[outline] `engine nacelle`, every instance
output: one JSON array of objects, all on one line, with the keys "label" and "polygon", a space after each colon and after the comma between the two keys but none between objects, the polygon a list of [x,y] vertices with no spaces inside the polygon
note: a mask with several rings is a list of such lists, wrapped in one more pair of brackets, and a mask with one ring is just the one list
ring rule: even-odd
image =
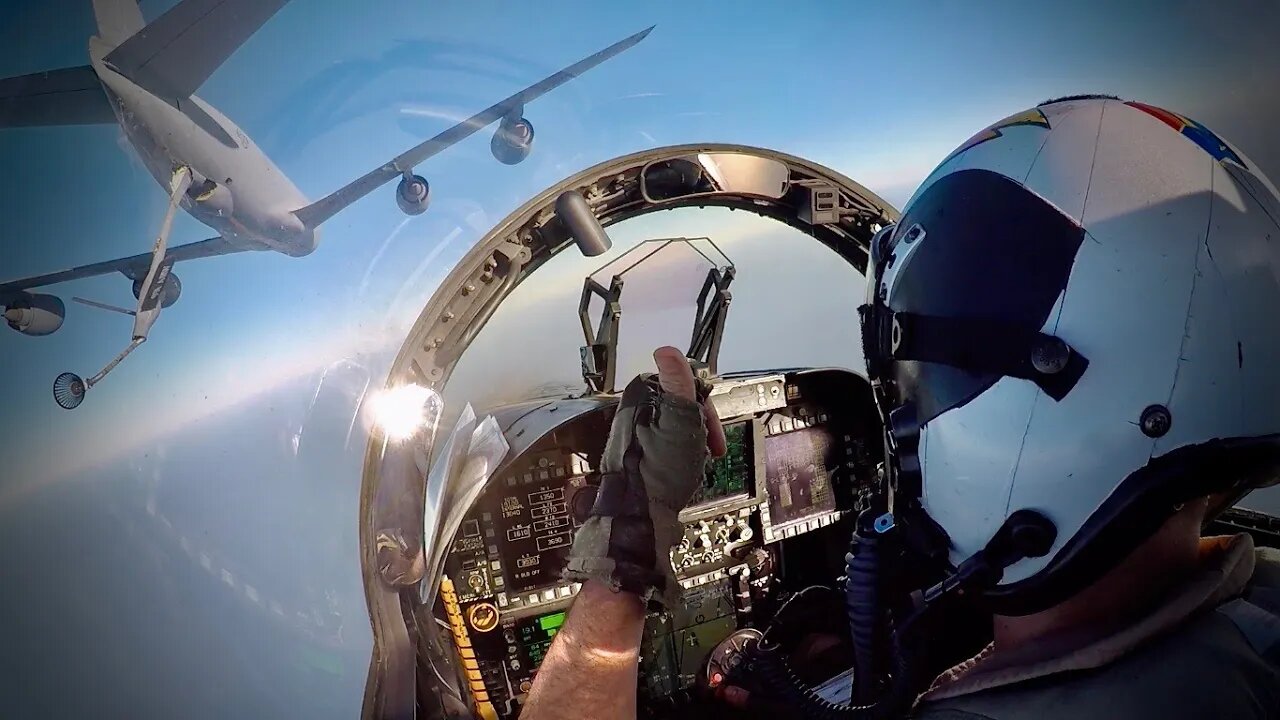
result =
[{"label": "engine nacelle", "polygon": [[513,165],[520,163],[528,156],[531,151],[535,135],[531,122],[521,117],[515,120],[508,118],[503,118],[491,141],[491,151],[496,160],[504,164]]},{"label": "engine nacelle", "polygon": [[396,190],[396,201],[401,211],[408,215],[413,216],[419,215],[426,211],[430,202],[430,188],[428,180],[417,174],[401,179]]},{"label": "engine nacelle", "polygon": [[27,336],[43,336],[52,334],[62,327],[65,316],[65,306],[62,300],[56,296],[40,294],[23,294],[5,308],[4,317],[10,328]]},{"label": "engine nacelle", "polygon": [[[176,274],[171,272],[165,281],[164,292],[161,303],[161,308],[167,308],[176,303],[181,294],[182,286],[180,281]],[[132,291],[135,299],[140,298],[143,284],[146,276],[133,280]]]}]

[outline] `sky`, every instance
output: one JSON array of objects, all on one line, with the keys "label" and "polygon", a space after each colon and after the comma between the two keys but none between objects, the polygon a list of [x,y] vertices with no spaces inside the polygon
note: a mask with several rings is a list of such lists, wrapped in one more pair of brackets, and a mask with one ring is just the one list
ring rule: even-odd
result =
[{"label": "sky", "polygon": [[[578,350],[584,340],[577,312],[584,277],[591,274],[606,286],[613,274],[608,265],[644,240],[678,237],[709,238],[738,273],[730,288],[732,297],[719,358],[720,372],[789,367],[846,367],[864,372],[860,338],[856,331],[856,308],[863,302],[864,278],[829,249],[802,232],[756,215],[722,208],[685,208],[623,221],[607,229],[615,246],[603,256],[587,258],[576,252],[561,252],[515,290],[473,342],[452,374],[445,392],[446,404],[454,406],[467,401],[481,407],[517,398],[542,385],[583,388]],[[664,344],[687,348],[698,295],[710,263],[687,246],[667,246],[624,274],[617,374],[618,381],[652,370],[651,350]],[[528,363],[522,354],[502,351],[527,331],[525,327],[535,328],[539,345],[547,348],[536,363]],[[778,308],[803,308],[802,322]],[[593,327],[599,320],[598,303],[591,313]]]},{"label": "sky", "polygon": [[[0,567],[22,566],[18,590],[4,598],[32,621],[0,653],[6,681],[42,682],[60,666],[49,640],[79,639],[70,692],[24,696],[13,716],[77,714],[91,694],[115,714],[158,715],[180,706],[196,717],[271,716],[305,698],[312,717],[350,717],[359,707],[370,643],[354,540],[363,428],[350,429],[353,396],[383,383],[391,359],[434,288],[477,239],[532,195],[578,170],[627,152],[701,140],[776,148],[833,167],[900,206],[941,157],[984,125],[1053,96],[1104,91],[1179,110],[1228,137],[1274,178],[1280,176],[1280,142],[1274,133],[1280,53],[1272,35],[1280,10],[1262,2],[1031,3],[751,3],[727,12],[719,2],[590,3],[553,0],[530,10],[495,2],[297,0],[285,7],[211,77],[199,95],[241,126],[309,198],[318,198],[480,108],[641,28],[657,25],[646,41],[527,107],[538,136],[533,155],[515,168],[494,162],[481,132],[417,169],[433,183],[432,209],[415,219],[399,214],[388,185],[326,222],[319,250],[307,258],[246,254],[179,265],[184,294],[160,319],[150,340],[70,414],[54,406],[48,386],[60,370],[92,374],[127,342],[130,320],[69,303],[65,327],[45,339],[0,332]],[[158,230],[165,197],[113,126],[0,129],[2,280],[145,251]],[[618,226],[619,244],[676,234],[713,237],[740,267],[724,354],[730,365],[858,364],[851,310],[861,286],[790,230],[747,218],[673,213]],[[514,387],[574,377],[578,338],[561,308],[592,264],[567,259],[502,310],[459,368],[449,402],[480,402],[497,373]],[[0,5],[0,78],[84,63],[94,24],[88,1],[10,0]],[[131,305],[128,281],[109,275],[59,286],[57,294]],[[175,224],[173,243],[205,239],[210,230],[184,214]],[[142,12],[153,19],[173,0],[147,0]]]}]

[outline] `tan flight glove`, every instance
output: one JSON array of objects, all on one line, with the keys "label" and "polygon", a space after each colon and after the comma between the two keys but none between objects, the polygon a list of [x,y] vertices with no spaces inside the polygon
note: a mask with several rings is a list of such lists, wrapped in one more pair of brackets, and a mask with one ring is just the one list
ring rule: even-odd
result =
[{"label": "tan flight glove", "polygon": [[664,347],[654,354],[663,375],[644,374],[636,377],[624,390],[601,461],[601,481],[594,505],[574,540],[563,577],[573,581],[598,580],[614,590],[635,593],[649,604],[671,608],[680,591],[670,560],[670,551],[683,535],[677,516],[705,478],[705,466],[708,459],[708,421],[711,425],[712,450],[723,453],[723,434],[714,416],[702,408],[710,387],[696,380],[679,350]]}]

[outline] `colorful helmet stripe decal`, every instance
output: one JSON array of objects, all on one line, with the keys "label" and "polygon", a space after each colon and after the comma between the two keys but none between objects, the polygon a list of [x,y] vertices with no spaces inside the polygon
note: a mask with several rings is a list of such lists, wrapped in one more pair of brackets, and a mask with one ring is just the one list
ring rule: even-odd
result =
[{"label": "colorful helmet stripe decal", "polygon": [[1002,130],[1010,127],[1021,126],[1035,126],[1050,129],[1050,122],[1039,108],[1034,108],[1006,118],[979,132],[953,151],[943,162],[945,163],[961,153],[985,142],[1002,136]]},{"label": "colorful helmet stripe decal", "polygon": [[1125,104],[1149,114],[1193,141],[1218,161],[1228,160],[1242,167],[1248,168],[1243,159],[1215,134],[1200,123],[1173,112],[1135,101],[1127,101]]}]

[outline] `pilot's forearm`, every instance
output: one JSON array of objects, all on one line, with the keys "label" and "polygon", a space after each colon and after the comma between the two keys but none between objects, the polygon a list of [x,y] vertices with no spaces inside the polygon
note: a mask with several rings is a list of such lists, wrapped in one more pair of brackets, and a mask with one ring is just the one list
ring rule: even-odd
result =
[{"label": "pilot's forearm", "polygon": [[639,597],[628,592],[615,593],[596,581],[587,581],[582,587],[565,621],[541,664],[521,715],[522,720],[609,718],[634,718],[636,713],[638,655],[645,615],[644,605]]}]

